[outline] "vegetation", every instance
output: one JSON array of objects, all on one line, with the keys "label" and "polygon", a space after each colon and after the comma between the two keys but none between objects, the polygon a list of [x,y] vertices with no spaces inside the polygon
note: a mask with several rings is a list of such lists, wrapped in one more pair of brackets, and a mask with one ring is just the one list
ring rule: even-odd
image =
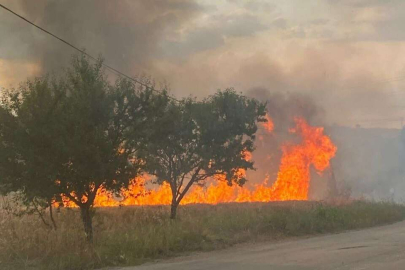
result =
[{"label": "vegetation", "polygon": [[101,59],[92,65],[86,57],[73,57],[72,67],[57,81],[44,77],[29,81],[24,85],[5,94],[1,103],[0,118],[0,186],[3,192],[18,191],[20,196],[26,204],[42,205],[51,207],[53,202],[61,202],[63,197],[67,198],[80,208],[82,220],[88,241],[93,240],[92,219],[92,207],[97,192],[101,186],[110,190],[116,190],[127,185],[140,171],[140,163],[133,157],[141,137],[146,136],[148,119],[158,112],[160,100],[165,100],[166,94],[154,95],[150,89],[137,89],[131,82],[119,78],[114,85],[110,84],[103,72]]},{"label": "vegetation", "polygon": [[[232,89],[223,90],[199,102],[190,98],[175,102],[165,91],[158,93],[150,87],[136,86],[129,80],[119,78],[112,85],[103,72],[101,59],[93,64],[84,56],[73,58],[72,66],[58,79],[43,77],[29,81],[19,88],[2,93],[0,104],[0,194],[6,194],[0,213],[0,267],[8,269],[36,268],[43,269],[90,269],[104,266],[137,264],[146,260],[175,255],[181,252],[221,248],[244,241],[331,232],[360,228],[402,220],[405,216],[405,207],[393,204],[357,202],[340,206],[307,202],[269,203],[213,205],[190,205],[182,207],[180,219],[174,221],[179,204],[192,185],[201,184],[208,178],[218,177],[230,184],[244,185],[244,171],[255,168],[247,156],[253,151],[258,122],[266,122],[264,104],[238,94]],[[98,191],[102,188],[113,192],[125,187],[138,175],[145,172],[154,175],[158,184],[170,184],[172,196],[170,215],[166,214],[169,207],[136,207],[102,208],[95,212],[93,206]],[[62,204],[65,199],[79,207],[53,210],[53,205]],[[77,223],[83,223],[85,238],[82,229],[78,228]],[[98,234],[93,240],[93,230]]]},{"label": "vegetation", "polygon": [[181,215],[175,220],[169,220],[168,207],[129,207],[97,209],[94,219],[94,228],[97,235],[94,241],[94,249],[97,255],[93,257],[87,249],[86,242],[82,236],[82,232],[73,222],[80,222],[80,212],[76,209],[63,209],[55,216],[59,231],[48,230],[37,216],[26,216],[20,218],[4,211],[0,215],[0,265],[5,269],[23,269],[30,267],[44,269],[90,269],[104,266],[133,265],[154,259],[177,255],[184,252],[219,249],[238,243],[249,241],[258,241],[324,233],[339,232],[345,230],[362,228],[395,222],[405,218],[405,207],[400,205],[385,203],[355,202],[349,204],[337,205],[309,202],[276,202],[270,203],[207,205],[187,205],[179,208]]},{"label": "vegetation", "polygon": [[185,99],[180,102],[170,101],[164,109],[165,113],[153,123],[155,127],[148,138],[143,144],[142,150],[138,152],[138,158],[145,161],[145,171],[157,177],[157,182],[161,184],[166,181],[170,186],[172,194],[171,211],[171,218],[174,219],[176,215],[176,210],[182,199],[193,184],[202,184],[205,179],[220,175],[225,177],[229,185],[235,183],[241,185],[246,181],[239,170],[253,169],[253,162],[246,158],[246,154],[254,151],[254,141],[258,122],[265,122],[265,105],[236,93],[231,88],[223,92],[219,92],[200,102],[190,99]]},{"label": "vegetation", "polygon": [[0,104],[0,189],[1,193],[17,192],[26,205],[33,205],[38,214],[48,206],[52,216],[52,205],[67,199],[79,207],[88,242],[93,241],[92,208],[96,195],[100,188],[115,191],[128,185],[143,169],[156,176],[159,183],[169,182],[173,193],[171,217],[175,218],[177,206],[191,186],[217,174],[225,175],[229,183],[244,184],[243,178],[235,176],[239,169],[253,169],[253,162],[246,160],[245,153],[252,152],[258,122],[265,121],[265,106],[253,99],[249,99],[230,90],[218,93],[200,102],[192,99],[186,99],[179,102],[170,99],[165,91],[158,93],[149,87],[137,88],[131,81],[119,78],[113,86],[104,74],[101,59],[92,64],[86,56],[73,57],[72,66],[58,80],[45,77],[37,78],[3,95]]}]

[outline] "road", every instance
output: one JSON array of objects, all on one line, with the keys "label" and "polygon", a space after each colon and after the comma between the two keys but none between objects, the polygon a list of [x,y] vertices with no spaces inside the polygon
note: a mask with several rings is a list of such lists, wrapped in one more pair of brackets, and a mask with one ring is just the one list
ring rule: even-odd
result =
[{"label": "road", "polygon": [[354,231],[338,234],[272,243],[248,244],[226,250],[195,254],[157,263],[151,263],[136,267],[123,268],[123,270],[230,270],[243,270],[247,269],[258,270],[313,270],[318,269],[327,270],[331,269],[370,270],[392,270],[405,269],[405,221],[396,224],[358,231]]}]

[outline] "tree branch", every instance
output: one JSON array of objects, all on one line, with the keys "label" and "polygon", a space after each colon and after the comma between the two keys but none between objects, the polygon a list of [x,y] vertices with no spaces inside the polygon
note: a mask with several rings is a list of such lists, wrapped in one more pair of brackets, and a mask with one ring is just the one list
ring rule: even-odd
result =
[{"label": "tree branch", "polygon": [[198,177],[199,172],[201,169],[201,164],[196,170],[190,180],[187,184],[186,186],[180,194],[179,192],[179,196],[176,201],[178,204],[181,201],[184,196],[188,191],[193,184],[196,180],[197,175]]},{"label": "tree branch", "polygon": [[64,195],[69,198],[69,200],[73,201],[77,206],[82,207],[83,203],[82,202],[78,200],[73,196],[69,193],[68,192],[64,192]]},{"label": "tree branch", "polygon": [[49,200],[48,204],[49,203],[50,218],[52,222],[54,230],[57,230],[57,226],[55,221],[53,217],[53,213],[52,200]]},{"label": "tree branch", "polygon": [[48,228],[52,229],[52,226],[47,223],[43,216],[41,212],[38,208],[38,207],[35,202],[35,198],[33,198],[32,202],[36,211],[40,217],[42,221]]},{"label": "tree branch", "polygon": [[97,184],[97,185],[95,184],[93,191],[89,190],[88,195],[88,199],[86,203],[90,208],[93,205],[97,192],[101,185],[102,184]]},{"label": "tree branch", "polygon": [[180,190],[183,184],[185,177],[187,173],[183,173],[182,177],[181,178],[180,182],[177,189],[177,193],[175,194],[179,194],[180,192]]}]

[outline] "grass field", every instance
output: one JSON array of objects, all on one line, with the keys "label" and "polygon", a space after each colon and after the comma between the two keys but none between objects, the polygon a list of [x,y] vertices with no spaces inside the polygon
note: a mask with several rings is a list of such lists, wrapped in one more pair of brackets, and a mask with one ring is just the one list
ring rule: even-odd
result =
[{"label": "grass field", "polygon": [[154,259],[178,255],[185,252],[218,249],[227,247],[237,243],[279,239],[287,237],[330,233],[391,223],[405,219],[405,206],[388,203],[354,202],[341,205],[311,202],[266,203],[209,205],[189,205],[180,207],[177,221],[169,220],[169,207],[129,207],[96,209],[94,220],[95,241],[92,249],[86,244],[79,215],[77,209],[63,209],[59,213],[55,213],[58,230],[50,230],[42,223],[38,216],[30,215],[19,217],[0,211],[0,269],[91,269],[106,266],[133,265]]}]

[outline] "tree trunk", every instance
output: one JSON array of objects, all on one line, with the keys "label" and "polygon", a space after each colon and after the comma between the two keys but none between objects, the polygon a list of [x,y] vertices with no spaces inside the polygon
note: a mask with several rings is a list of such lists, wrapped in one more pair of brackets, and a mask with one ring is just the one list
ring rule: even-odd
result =
[{"label": "tree trunk", "polygon": [[173,179],[170,183],[171,190],[172,196],[171,208],[170,219],[174,220],[176,218],[178,202],[177,199],[177,192],[178,192],[177,188],[177,184],[176,179]]},{"label": "tree trunk", "polygon": [[92,220],[92,216],[90,212],[90,207],[86,206],[82,206],[84,207],[81,207],[81,216],[84,227],[86,238],[87,241],[92,244],[93,242],[93,235]]},{"label": "tree trunk", "polygon": [[170,219],[175,219],[176,217],[178,204],[176,202],[172,202],[171,206],[171,210]]}]

